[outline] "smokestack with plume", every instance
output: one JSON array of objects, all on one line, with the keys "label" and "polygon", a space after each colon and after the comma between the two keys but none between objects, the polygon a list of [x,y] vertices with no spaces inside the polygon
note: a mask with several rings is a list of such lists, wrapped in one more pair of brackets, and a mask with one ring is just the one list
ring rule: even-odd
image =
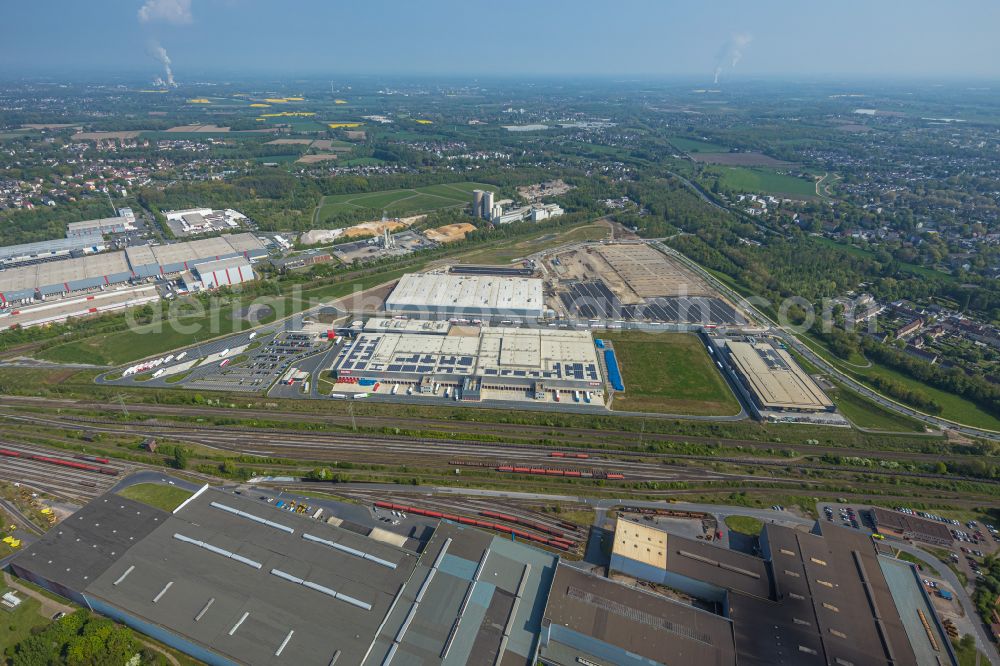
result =
[{"label": "smokestack with plume", "polygon": [[718,84],[721,73],[722,74],[727,63],[731,69],[735,69],[738,63],[742,60],[744,51],[753,39],[751,34],[746,33],[740,33],[734,35],[724,44],[717,57],[717,61],[714,73],[714,83]]},{"label": "smokestack with plume", "polygon": [[158,77],[157,81],[161,84],[171,87],[177,87],[173,74],[171,64],[171,60],[165,49],[156,42],[150,44],[151,55],[163,65],[165,80]]}]

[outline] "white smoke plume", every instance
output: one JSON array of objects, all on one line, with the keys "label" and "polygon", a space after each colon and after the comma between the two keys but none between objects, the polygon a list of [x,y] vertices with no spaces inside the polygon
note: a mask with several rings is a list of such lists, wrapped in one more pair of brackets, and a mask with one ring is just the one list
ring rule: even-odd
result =
[{"label": "white smoke plume", "polygon": [[191,0],[146,0],[138,11],[138,18],[140,22],[145,23],[161,21],[178,25],[188,24],[192,22]]},{"label": "white smoke plume", "polygon": [[177,87],[173,73],[171,60],[166,50],[156,42],[150,43],[150,51],[153,57],[159,61],[164,67],[164,79],[158,77],[157,82],[161,85],[165,85],[171,87]]},{"label": "white smoke plume", "polygon": [[738,63],[742,60],[745,48],[752,42],[753,36],[747,33],[739,33],[733,35],[723,46],[719,52],[714,73],[714,83],[718,84],[720,76],[723,72],[727,64],[731,69],[735,69]]}]

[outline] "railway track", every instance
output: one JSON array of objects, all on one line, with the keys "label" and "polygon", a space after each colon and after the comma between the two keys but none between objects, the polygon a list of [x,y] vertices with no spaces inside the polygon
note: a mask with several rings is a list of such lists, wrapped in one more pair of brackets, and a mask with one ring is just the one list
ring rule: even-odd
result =
[{"label": "railway track", "polygon": [[62,499],[74,501],[82,500],[86,501],[103,493],[121,478],[128,471],[127,467],[116,464],[102,464],[103,467],[117,471],[118,475],[100,474],[93,471],[56,465],[32,459],[26,456],[39,455],[67,460],[74,460],[74,454],[70,454],[65,451],[48,449],[3,439],[0,443],[0,448],[20,453],[23,457],[4,456],[0,461],[0,478],[25,485]]},{"label": "railway track", "polygon": [[[541,460],[555,449],[541,445],[433,438],[415,439],[401,436],[381,435],[364,436],[240,426],[204,426],[177,424],[130,422],[126,424],[116,420],[66,416],[59,419],[30,415],[12,415],[0,412],[2,418],[61,427],[86,425],[92,431],[120,434],[142,434],[177,439],[215,448],[254,455],[325,460],[332,451],[383,456],[387,454],[431,456],[478,456],[496,459],[505,456]],[[592,454],[591,462],[600,463],[602,468],[624,473],[628,479],[636,479],[636,472],[647,472],[648,476],[639,475],[638,479],[669,481],[716,478],[720,480],[745,479],[747,475],[696,469],[674,464],[672,474],[664,464],[652,465],[635,461],[614,461],[603,459],[609,456],[634,457],[779,468],[791,465],[803,469],[839,473],[860,473],[889,477],[896,476],[945,481],[963,481],[1000,485],[1000,480],[893,469],[862,468],[796,461],[780,458],[718,456],[637,451],[630,449],[594,449],[576,446],[559,446],[560,451]],[[939,461],[941,457],[922,453],[927,460]],[[260,442],[250,448],[242,443]],[[232,433],[240,433],[237,440]],[[768,479],[759,475],[752,478]]]},{"label": "railway track", "polygon": [[[502,428],[503,432],[511,437],[533,437],[562,441],[570,448],[574,441],[588,439],[605,442],[621,440],[643,446],[653,442],[716,445],[754,449],[791,448],[809,454],[835,453],[841,455],[852,449],[841,446],[829,446],[800,443],[794,444],[735,438],[649,432],[641,434],[626,430],[601,429],[504,423],[500,424],[471,421],[444,420],[404,417],[392,417],[391,425],[402,428],[478,434],[486,430]],[[362,428],[383,429],[387,423],[387,417],[356,416],[353,420],[349,415],[320,415],[305,413],[201,407],[197,408],[167,405],[129,404],[130,414],[155,414],[203,418],[209,416],[219,416],[241,419],[262,419],[331,425],[349,428],[355,425]],[[59,399],[35,398],[17,396],[0,396],[0,405],[24,405],[39,404],[45,406],[119,413],[120,407],[104,403]],[[882,453],[899,459],[930,460],[967,460],[968,456],[955,456],[907,451],[886,451]],[[922,433],[913,433],[913,439],[942,440],[941,436]],[[862,456],[870,452],[860,448],[855,451]]]}]

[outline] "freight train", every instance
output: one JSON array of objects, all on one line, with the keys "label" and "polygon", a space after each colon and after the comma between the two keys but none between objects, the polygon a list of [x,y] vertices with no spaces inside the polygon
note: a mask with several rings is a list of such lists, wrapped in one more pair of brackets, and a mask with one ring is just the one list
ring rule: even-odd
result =
[{"label": "freight train", "polygon": [[66,467],[92,472],[115,476],[119,475],[119,470],[82,463],[68,460],[4,449],[0,449],[0,455],[10,457],[14,457]]},{"label": "freight train", "polygon": [[621,480],[625,478],[622,473],[614,472],[606,472],[602,470],[571,470],[504,465],[495,468],[497,472],[554,476],[577,478],[589,478],[613,480]]},{"label": "freight train", "polygon": [[505,464],[498,464],[494,462],[451,460],[448,464],[467,466],[492,468],[496,471],[506,473],[532,474],[576,478],[619,480],[626,478],[623,473],[606,471],[598,469],[588,470],[571,470],[565,469],[533,467]]},{"label": "freight train", "polygon": [[506,533],[526,540],[547,545],[560,550],[569,551],[576,547],[578,543],[560,536],[549,538],[529,533],[522,530],[486,521],[482,521],[471,518],[409,506],[380,501],[376,501],[374,505],[379,508],[393,510],[447,520],[458,523]]},{"label": "freight train", "polygon": [[[500,520],[511,523],[524,526],[557,537],[563,537],[563,532],[548,526],[518,517],[491,511],[480,511],[479,515]],[[563,522],[559,522],[566,529],[576,529],[576,525]]]}]

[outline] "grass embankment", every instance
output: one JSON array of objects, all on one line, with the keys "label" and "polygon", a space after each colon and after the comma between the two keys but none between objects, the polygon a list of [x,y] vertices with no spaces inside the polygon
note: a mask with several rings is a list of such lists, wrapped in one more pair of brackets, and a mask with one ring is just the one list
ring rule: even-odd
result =
[{"label": "grass embankment", "polygon": [[192,495],[192,493],[176,486],[153,483],[143,483],[130,486],[117,493],[124,497],[145,503],[168,512],[172,511],[185,500]]},{"label": "grass embankment", "polygon": [[757,519],[747,516],[731,515],[724,519],[727,526],[732,531],[751,536],[756,536],[760,534],[763,528],[763,522]]},{"label": "grass embankment", "polygon": [[612,408],[619,411],[643,411],[672,414],[699,415],[734,415],[740,412],[739,403],[697,336],[685,333],[648,333],[630,332],[600,334],[602,338],[613,344],[625,384],[625,392],[615,394]]}]

